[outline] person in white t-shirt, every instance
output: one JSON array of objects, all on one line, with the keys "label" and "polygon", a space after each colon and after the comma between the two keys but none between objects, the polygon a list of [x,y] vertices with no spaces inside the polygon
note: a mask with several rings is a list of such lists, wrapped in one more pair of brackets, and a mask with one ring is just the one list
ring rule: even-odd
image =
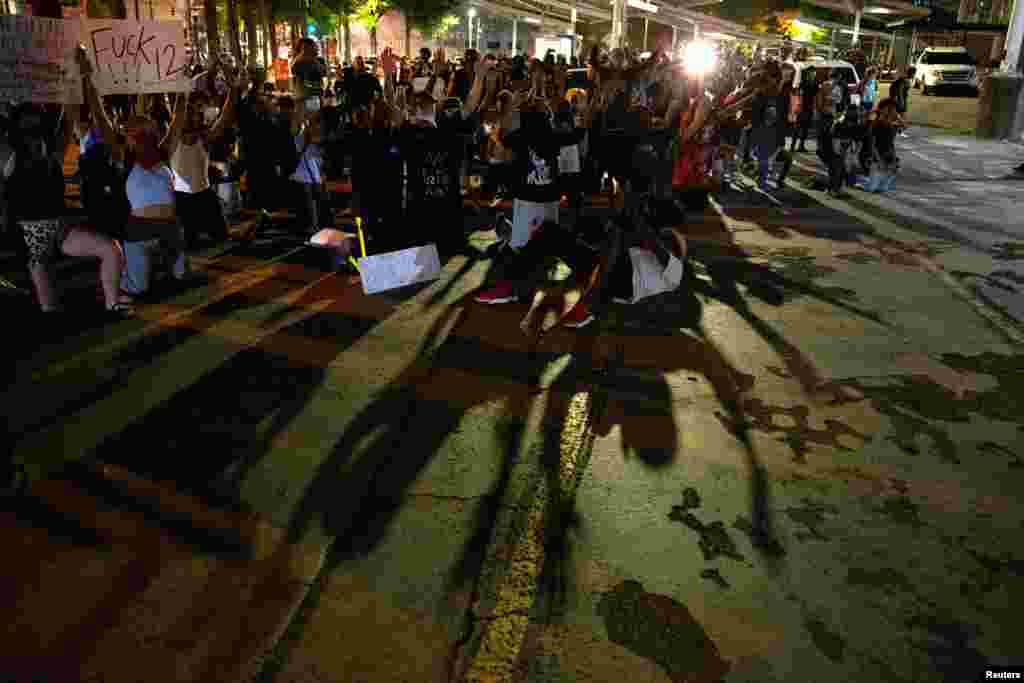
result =
[{"label": "person in white t-shirt", "polygon": [[221,139],[228,128],[234,123],[237,94],[247,78],[246,71],[236,74],[222,68],[230,86],[220,114],[211,127],[207,125],[205,112],[209,102],[205,97],[194,94],[179,98],[175,116],[184,116],[184,125],[180,129],[172,128],[173,137],[166,143],[174,176],[174,184],[177,212],[185,231],[187,243],[194,244],[197,235],[202,232],[220,240],[227,238],[227,228],[219,198],[211,185],[209,175],[210,147]]}]

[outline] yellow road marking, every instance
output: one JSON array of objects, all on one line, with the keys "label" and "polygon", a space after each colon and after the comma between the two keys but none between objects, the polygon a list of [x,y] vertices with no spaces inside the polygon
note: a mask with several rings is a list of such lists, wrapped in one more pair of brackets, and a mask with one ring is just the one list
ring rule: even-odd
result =
[{"label": "yellow road marking", "polygon": [[548,524],[561,522],[549,518],[575,497],[582,471],[578,457],[587,449],[592,405],[591,393],[579,392],[570,400],[560,438],[558,466],[558,490],[551,491],[548,477],[538,476],[538,484],[526,515],[526,521],[519,536],[511,545],[509,565],[496,587],[496,602],[492,615],[486,620],[479,647],[464,676],[465,683],[502,683],[511,681],[515,665],[525,640],[529,621],[529,611],[536,601],[539,578],[545,562],[545,538]]}]

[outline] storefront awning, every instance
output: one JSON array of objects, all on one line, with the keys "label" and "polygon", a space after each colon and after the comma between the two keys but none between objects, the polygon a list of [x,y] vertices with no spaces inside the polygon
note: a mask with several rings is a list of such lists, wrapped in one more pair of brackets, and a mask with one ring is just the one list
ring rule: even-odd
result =
[{"label": "storefront awning", "polygon": [[880,21],[889,21],[901,18],[918,17],[925,17],[931,15],[931,10],[902,0],[806,0],[809,4],[819,7],[825,8],[853,17],[859,12],[868,17],[876,18]]}]

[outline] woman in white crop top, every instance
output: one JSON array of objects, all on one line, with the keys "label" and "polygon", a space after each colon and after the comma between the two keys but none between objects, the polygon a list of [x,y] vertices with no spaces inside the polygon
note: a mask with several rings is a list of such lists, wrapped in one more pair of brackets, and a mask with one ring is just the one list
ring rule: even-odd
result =
[{"label": "woman in white crop top", "polygon": [[[123,159],[132,158],[134,162],[126,182],[127,197],[131,208],[130,216],[124,230],[124,248],[127,264],[121,283],[122,296],[125,301],[148,290],[152,271],[152,245],[156,239],[166,247],[173,265],[172,272],[176,279],[186,279],[190,274],[185,248],[184,232],[178,219],[173,188],[174,176],[166,161],[167,156],[165,143],[180,134],[184,119],[185,96],[179,94],[172,125],[162,145],[159,136],[159,129],[155,121],[143,116],[132,117],[125,121],[123,140],[115,131],[107,116],[97,91],[87,78],[87,101],[93,115],[103,131],[104,137],[111,142],[113,156]],[[86,73],[91,77],[91,69],[85,67]]]}]

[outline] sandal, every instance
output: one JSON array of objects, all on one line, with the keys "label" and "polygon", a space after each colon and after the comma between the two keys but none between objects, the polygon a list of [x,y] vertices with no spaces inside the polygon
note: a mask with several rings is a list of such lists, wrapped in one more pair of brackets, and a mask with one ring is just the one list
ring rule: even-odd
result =
[{"label": "sandal", "polygon": [[134,310],[132,306],[119,301],[119,302],[107,307],[107,313],[121,317],[129,317],[134,314]]}]

